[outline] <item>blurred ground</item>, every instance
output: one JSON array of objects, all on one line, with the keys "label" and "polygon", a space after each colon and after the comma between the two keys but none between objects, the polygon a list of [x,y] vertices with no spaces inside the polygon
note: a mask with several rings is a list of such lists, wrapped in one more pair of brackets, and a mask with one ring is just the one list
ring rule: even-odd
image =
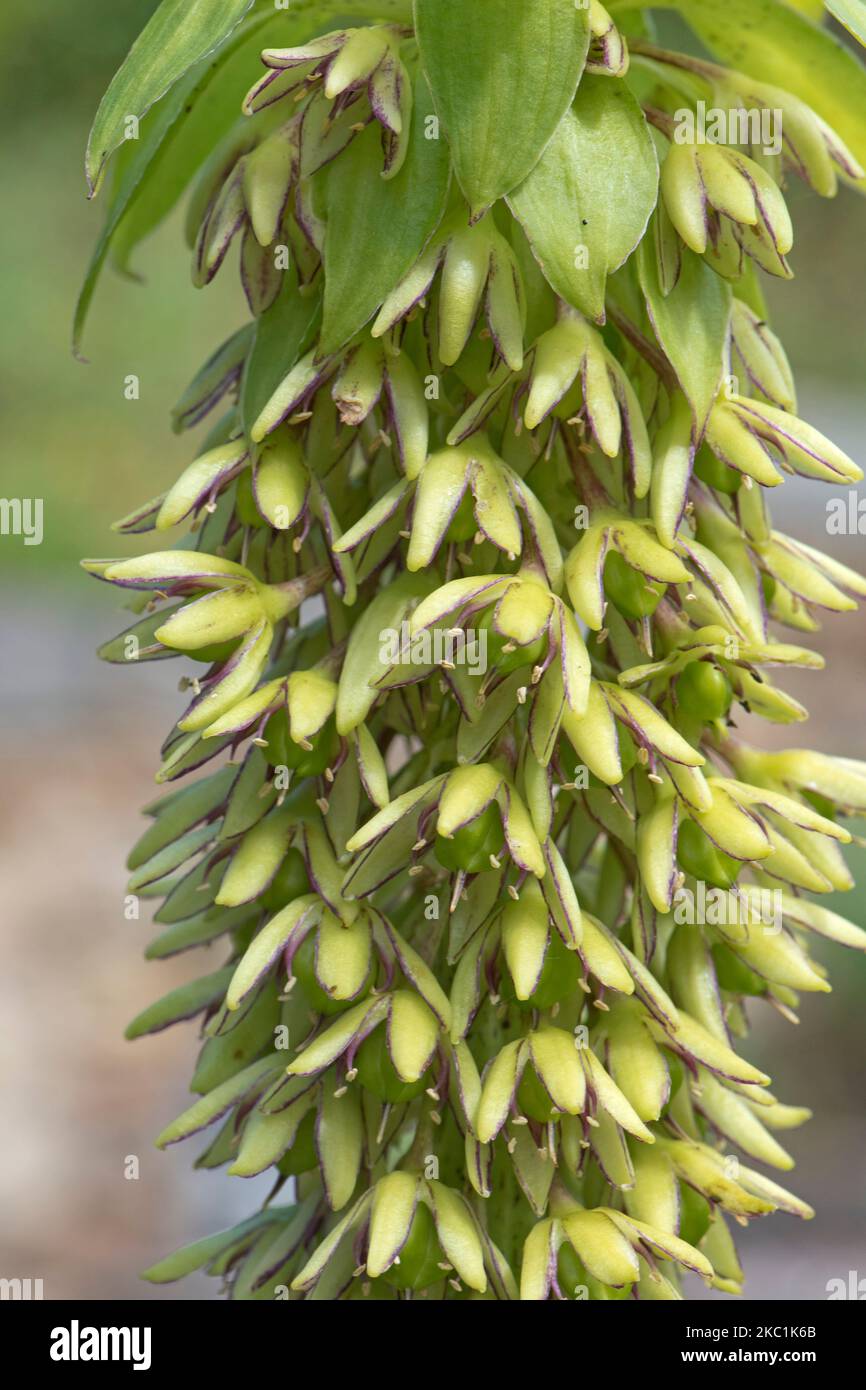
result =
[{"label": "blurred ground", "polygon": [[[0,155],[3,187],[14,190],[16,214],[0,223],[0,378],[3,382],[2,495],[45,497],[45,543],[37,549],[2,537],[0,559],[8,596],[0,615],[0,766],[0,871],[4,968],[0,976],[0,1110],[5,1120],[0,1165],[0,1276],[44,1278],[46,1297],[212,1297],[216,1286],[202,1279],[155,1291],[137,1281],[137,1271],[173,1247],[252,1211],[267,1185],[191,1171],[194,1143],[156,1153],[152,1138],[184,1105],[196,1039],[192,1024],[130,1046],[121,1035],[131,1015],[195,971],[193,958],[146,965],[141,958],[150,925],[123,919],[124,857],[142,825],[135,808],[151,798],[158,746],[179,706],[176,664],[125,672],[97,664],[93,649],[123,626],[111,593],[80,574],[77,558],[115,549],[107,524],[164,485],[191,452],[167,430],[167,411],[190,375],[241,312],[226,276],[205,294],[192,291],[176,225],[165,230],[139,257],[149,290],[107,276],[97,300],[86,348],[93,364],[85,369],[68,355],[68,328],[75,294],[101,214],[84,203],[81,158],[89,117],[128,40],[153,7],[151,0],[85,0],[73,9],[34,0],[0,13],[0,113],[8,136]],[[835,994],[805,1001],[800,1029],[758,1010],[749,1055],[773,1075],[776,1094],[814,1109],[813,1123],[788,1137],[799,1164],[789,1184],[819,1210],[810,1226],[780,1215],[754,1224],[740,1237],[751,1299],[821,1299],[828,1279],[866,1270],[866,1110],[862,1072],[866,962],[828,946]],[[795,264],[803,279],[773,290],[773,323],[788,344],[801,385],[802,414],[864,463],[866,344],[862,330],[862,247],[866,229],[866,204],[846,194],[829,206],[797,194]],[[814,712],[806,729],[750,728],[751,736],[866,757],[863,711],[864,616],[829,620],[815,643],[828,657],[828,672],[793,674],[783,684]],[[862,538],[827,542],[824,505],[833,490],[787,482],[773,500],[776,523],[866,570]],[[142,378],[141,400],[123,400],[122,379],[131,371]],[[866,889],[839,907],[866,923]],[[140,1158],[140,1179],[123,1177],[129,1155]]]}]

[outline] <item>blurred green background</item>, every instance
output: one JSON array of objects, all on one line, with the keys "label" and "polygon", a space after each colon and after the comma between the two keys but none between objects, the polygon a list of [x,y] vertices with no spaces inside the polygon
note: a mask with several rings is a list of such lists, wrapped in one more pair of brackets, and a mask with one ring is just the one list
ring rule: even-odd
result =
[{"label": "blurred green background", "polygon": [[[206,294],[193,290],[177,217],[140,251],[134,264],[145,285],[119,277],[107,267],[97,293],[84,341],[85,366],[70,356],[71,318],[78,290],[105,212],[105,190],[91,205],[86,198],[82,159],[89,125],[103,90],[133,38],[156,6],[153,0],[80,0],[73,6],[53,0],[34,0],[26,6],[4,6],[0,15],[0,108],[5,136],[0,161],[8,211],[1,230],[4,322],[1,365],[5,406],[4,490],[7,495],[45,498],[45,543],[27,554],[28,567],[44,581],[80,584],[82,603],[96,600],[99,586],[70,572],[82,555],[105,554],[118,546],[107,527],[144,497],[159,493],[189,455],[189,440],[177,440],[167,427],[168,411],[194,371],[224,334],[246,315],[236,277],[222,276]],[[134,372],[141,380],[140,400],[124,400],[124,378]],[[18,567],[21,547],[0,546],[0,565]]]},{"label": "blurred green background", "polygon": [[[104,210],[86,201],[82,152],[98,98],[156,0],[34,0],[0,10],[0,173],[8,210],[0,225],[0,373],[3,421],[2,496],[44,498],[45,536],[41,547],[24,547],[19,537],[0,537],[0,559],[7,596],[1,620],[4,796],[0,805],[0,872],[4,886],[5,965],[0,980],[0,1082],[8,1137],[0,1157],[0,1277],[44,1277],[47,1297],[212,1297],[216,1287],[203,1279],[160,1291],[139,1284],[136,1272],[173,1246],[229,1223],[256,1206],[264,1185],[191,1172],[187,1146],[156,1155],[151,1138],[182,1107],[196,1041],[191,1025],[130,1046],[121,1039],[126,1021],[145,1004],[195,972],[193,959],[146,966],[141,958],[149,924],[123,919],[124,857],[140,826],[136,807],[152,796],[158,744],[180,708],[174,665],[129,672],[99,666],[94,646],[124,625],[114,595],[77,568],[80,556],[129,552],[108,524],[162,489],[192,455],[195,442],[171,435],[167,412],[200,363],[246,313],[230,266],[206,292],[193,290],[177,217],[137,252],[142,285],[104,273],[85,338],[86,366],[72,359],[69,346],[74,301]],[[771,1073],[780,1099],[813,1106],[814,1122],[789,1138],[799,1164],[789,1184],[819,1209],[810,1227],[780,1215],[754,1224],[741,1237],[750,1298],[823,1299],[827,1279],[866,1269],[866,1110],[861,1062],[866,1041],[866,959],[829,948],[818,952],[831,967],[835,994],[805,1000],[801,1029],[757,1009],[749,1055]],[[797,230],[793,285],[769,285],[774,325],[785,341],[799,379],[802,414],[864,463],[866,336],[863,332],[866,201],[846,192],[825,204],[795,184],[789,192]],[[784,684],[814,711],[802,732],[749,724],[750,737],[866,757],[863,711],[864,618],[851,615],[830,621],[815,642],[829,659],[827,673],[792,675]],[[862,537],[827,539],[824,504],[833,491],[791,480],[772,499],[777,523],[865,569]],[[837,906],[866,924],[866,855],[855,850],[864,886]],[[140,377],[141,399],[124,400],[124,377]],[[141,1162],[137,1181],[123,1177],[129,1155]]]}]

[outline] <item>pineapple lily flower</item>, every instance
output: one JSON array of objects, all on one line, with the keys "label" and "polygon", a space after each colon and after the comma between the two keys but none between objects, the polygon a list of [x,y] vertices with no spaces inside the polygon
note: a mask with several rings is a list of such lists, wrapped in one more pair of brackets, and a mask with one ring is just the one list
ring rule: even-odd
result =
[{"label": "pineapple lily flower", "polygon": [[[736,278],[741,272],[741,260],[735,251],[738,246],[770,273],[786,277],[791,274],[785,257],[793,244],[793,228],[785,202],[773,178],[751,159],[734,150],[710,144],[697,145],[672,143],[662,166],[661,190],[668,216],[687,247],[701,256],[712,246],[716,258],[711,261],[722,274],[731,274]],[[728,259],[733,249],[736,258],[734,264]]]},{"label": "pineapple lily flower", "polygon": [[742,123],[747,138],[737,142],[754,146],[748,114],[754,110],[778,112],[783,159],[787,168],[796,173],[818,194],[825,197],[836,196],[838,173],[853,181],[863,177],[863,170],[858,160],[840,137],[805,100],[780,86],[759,81],[754,76],[704,60],[662,49],[643,41],[633,43],[633,50],[652,62],[684,72],[708,94],[709,105],[746,118]]},{"label": "pineapple lily flower", "polygon": [[388,297],[377,315],[372,328],[373,337],[381,337],[407,316],[427,295],[441,266],[437,327],[439,356],[445,365],[454,365],[464,352],[483,302],[488,330],[498,355],[514,371],[519,371],[523,362],[523,338],[526,310],[522,280],[513,252],[489,215],[467,226],[465,211],[453,215],[444,224],[418,262]]},{"label": "pineapple lily flower", "polygon": [[[774,526],[769,501],[790,475],[847,486],[862,479],[860,466],[798,414],[794,374],[761,297],[760,270],[786,280],[793,229],[780,181],[792,169],[823,196],[862,178],[866,99],[842,107],[823,87],[827,48],[866,98],[866,75],[814,25],[788,15],[774,62],[780,85],[645,42],[640,19],[595,1],[533,0],[507,28],[489,21],[505,4],[382,3],[382,22],[364,22],[369,5],[346,0],[346,26],[329,33],[330,4],[253,8],[220,38],[210,5],[192,6],[173,51],[191,61],[165,93],[145,60],[175,0],[164,0],[116,89],[142,95],[147,137],[119,167],[108,225],[81,297],[77,341],[107,244],[125,262],[154,214],[191,182],[187,227],[196,286],[207,286],[236,247],[249,316],[195,373],[171,417],[179,433],[221,413],[174,483],[116,524],[122,534],[158,533],[169,550],[84,566],[124,596],[133,622],[99,651],[115,665],[170,658],[198,664],[179,683],[193,697],[164,742],[146,827],[128,856],[129,892],[156,905],[153,959],[209,944],[217,959],[133,1019],[130,1039],[197,1018],[201,1037],[190,1103],[157,1137],[160,1148],[210,1131],[196,1166],[274,1180],[262,1211],[155,1264],[144,1277],[162,1284],[204,1267],[242,1300],[672,1301],[683,1296],[686,1271],[729,1294],[745,1283],[729,1224],[812,1209],[766,1174],[790,1170],[807,1109],[779,1097],[749,1055],[748,1024],[764,1008],[796,1022],[800,996],[831,991],[813,936],[866,951],[866,933],[826,903],[852,886],[847,818],[866,815],[866,763],[794,746],[771,752],[745,741],[741,714],[794,725],[808,713],[783,687],[787,668],[824,666],[798,638],[866,597],[863,577]],[[92,188],[120,138],[112,92],[98,113],[87,163]],[[733,138],[703,144],[676,119],[711,97]],[[760,149],[742,117],[783,112],[780,153]],[[706,49],[729,47],[726,25],[682,7]],[[790,22],[805,52],[784,46]]]},{"label": "pineapple lily flower", "polygon": [[244,102],[244,110],[251,115],[287,97],[302,98],[311,94],[322,103],[322,112],[316,111],[313,101],[308,108],[310,123],[322,126],[322,138],[341,116],[346,132],[337,139],[346,144],[354,132],[351,122],[358,123],[358,113],[352,109],[362,95],[368,96],[371,115],[381,125],[386,177],[397,175],[406,151],[405,135],[411,116],[411,82],[400,56],[401,30],[385,25],[345,30],[294,48],[263,50],[261,58],[268,71],[249,91]]},{"label": "pineapple lily flower", "polygon": [[645,496],[650,482],[650,449],[646,427],[636,393],[618,361],[606,348],[600,334],[574,312],[564,315],[553,329],[542,335],[535,346],[524,418],[527,428],[535,429],[555,407],[563,417],[579,414],[601,450],[609,458],[615,458],[622,448],[628,457],[630,475],[637,497]]}]

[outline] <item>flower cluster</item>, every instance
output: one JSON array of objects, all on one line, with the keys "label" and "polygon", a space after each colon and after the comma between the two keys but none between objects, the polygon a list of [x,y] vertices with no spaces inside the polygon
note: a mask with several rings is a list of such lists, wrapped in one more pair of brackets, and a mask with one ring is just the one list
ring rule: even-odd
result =
[{"label": "flower cluster", "polygon": [[[638,7],[536,0],[504,27],[501,4],[344,0],[359,26],[328,33],[327,6],[234,5],[235,26],[197,33],[194,17],[171,42],[176,86],[148,94],[154,20],[101,106],[92,143],[96,182],[132,93],[146,94],[141,150],[117,172],[108,231],[126,253],[189,183],[188,237],[200,286],[227,265],[234,244],[251,319],[218,348],[182,395],[173,420],[182,432],[220,411],[177,483],[118,524],[123,533],[187,531],[171,550],[86,566],[126,595],[135,620],[100,653],[114,663],[173,658],[200,663],[156,776],[165,787],[129,860],[130,892],[159,900],[152,959],[210,945],[219,967],[162,997],[129,1026],[131,1038],[199,1017],[202,1044],[191,1087],[197,1099],[159,1137],[161,1147],[217,1126],[196,1164],[246,1177],[269,1171],[287,1199],[158,1263],[144,1277],[163,1282],[206,1267],[239,1299],[680,1299],[687,1271],[730,1293],[743,1284],[730,1226],[776,1210],[810,1217],[806,1204],[749,1164],[793,1166],[777,1135],[807,1120],[744,1055],[749,1011],[763,1003],[793,1018],[800,994],[830,988],[809,944],[814,933],[863,951],[866,934],[810,897],[849,887],[847,818],[866,813],[866,764],[795,749],[770,754],[750,746],[736,726],[741,710],[787,725],[807,716],[771,673],[822,659],[784,635],[813,632],[821,612],[854,609],[866,581],[772,527],[766,492],[792,472],[816,481],[856,483],[861,469],[798,414],[790,366],[768,322],[757,271],[789,277],[793,232],[782,187],[793,170],[824,196],[863,177],[856,158],[800,91],[805,55],[790,53],[791,91],[653,46]],[[784,113],[781,154],[675,139],[675,113],[709,96],[726,110],[754,104]],[[485,669],[441,656],[482,631]],[[707,921],[682,921],[677,894],[705,903]],[[404,633],[398,661],[387,659],[383,633]],[[779,907],[770,924],[757,908],[769,892]],[[818,73],[825,36],[809,25]]]}]

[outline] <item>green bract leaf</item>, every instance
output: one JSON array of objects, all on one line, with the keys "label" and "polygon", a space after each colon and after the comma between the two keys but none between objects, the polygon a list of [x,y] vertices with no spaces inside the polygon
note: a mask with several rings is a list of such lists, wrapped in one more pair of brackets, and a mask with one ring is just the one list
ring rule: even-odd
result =
[{"label": "green bract leaf", "polygon": [[[294,14],[256,15],[204,62],[196,65],[197,81],[161,147],[113,239],[111,249],[112,261],[125,270],[136,246],[165,219],[221,140],[239,119],[240,102],[261,50],[287,33],[287,25],[296,23]],[[117,159],[120,168],[128,150],[134,151],[134,141],[124,142]],[[305,33],[311,25],[308,17],[302,29]]]},{"label": "green bract leaf", "polygon": [[522,181],[532,170],[573,99],[584,64],[589,41],[587,9],[568,0],[533,0],[532,4],[501,0],[416,0],[415,15],[422,60],[445,134],[451,146],[455,172],[475,216]]},{"label": "green bract leaf", "polygon": [[374,598],[360,617],[351,634],[338,689],[336,717],[338,730],[343,734],[349,733],[364,721],[378,695],[376,683],[386,672],[389,660],[382,654],[390,633],[399,633],[402,623],[413,606],[430,588],[429,579],[407,573]]},{"label": "green bract leaf", "polygon": [[723,369],[723,356],[728,332],[731,298],[731,288],[697,255],[683,247],[681,273],[676,285],[666,297],[660,284],[653,237],[649,235],[641,242],[637,258],[641,284],[654,330],[688,400],[700,432],[703,428],[719,387]]},{"label": "green bract leaf", "polygon": [[251,7],[254,0],[163,0],[139,36],[100,103],[89,138],[86,159],[86,174],[91,196],[98,190],[108,157],[124,140],[130,118],[141,118],[194,64],[219,47]]},{"label": "green bract leaf", "polygon": [[520,222],[549,283],[560,296],[596,322],[604,323],[606,275],[623,263],[641,239],[656,202],[658,186],[658,165],[653,142],[639,105],[625,84],[605,77],[586,76],[581,83],[573,108],[566,113],[530,176],[509,196],[509,204]]},{"label": "green bract leaf", "polygon": [[303,296],[299,291],[296,274],[292,271],[285,276],[282,290],[272,306],[257,319],[253,344],[247,359],[241,386],[240,402],[241,420],[247,436],[279,384],[303,356],[313,342],[320,321],[321,301],[319,295]]},{"label": "green bract leaf", "polygon": [[393,179],[383,180],[381,143],[375,125],[367,127],[325,173],[325,209],[327,225],[324,248],[325,284],[323,323],[318,350],[320,357],[336,351],[368,322],[385,298],[417,259],[444,214],[450,171],[445,143],[430,134],[431,101],[425,84],[419,76],[415,83],[411,141],[402,168]]}]

